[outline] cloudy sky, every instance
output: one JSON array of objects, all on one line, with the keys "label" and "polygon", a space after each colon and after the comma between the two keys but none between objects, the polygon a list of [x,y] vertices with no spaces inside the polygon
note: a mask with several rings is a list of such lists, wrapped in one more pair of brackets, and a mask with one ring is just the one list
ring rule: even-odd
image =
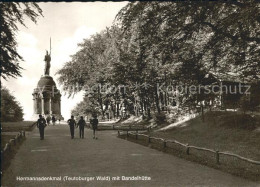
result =
[{"label": "cloudy sky", "polygon": [[[49,42],[51,36],[52,44],[52,55],[50,75],[53,76],[58,88],[62,90],[61,86],[57,84],[57,76],[54,75],[57,70],[61,68],[66,62],[70,60],[70,55],[74,54],[77,50],[77,43],[82,42],[84,38],[88,38],[89,36],[106,28],[112,25],[112,23],[118,11],[128,3],[126,2],[89,2],[85,3],[79,2],[75,2],[71,3],[38,3],[43,11],[43,17],[39,17],[37,24],[35,24],[29,20],[24,20],[27,27],[20,26],[17,35],[18,47],[18,51],[25,61],[20,63],[24,69],[22,72],[22,77],[15,79],[2,80],[2,84],[9,89],[21,104],[24,109],[25,116],[24,117],[27,121],[33,115],[33,104],[32,95],[33,89],[37,87],[37,84],[40,78],[44,73],[44,57],[47,49],[49,51]],[[61,113],[67,120],[70,115],[71,110],[75,105],[81,101],[83,97],[83,93],[79,93],[72,98],[69,98],[62,92],[61,104],[62,108]]]}]

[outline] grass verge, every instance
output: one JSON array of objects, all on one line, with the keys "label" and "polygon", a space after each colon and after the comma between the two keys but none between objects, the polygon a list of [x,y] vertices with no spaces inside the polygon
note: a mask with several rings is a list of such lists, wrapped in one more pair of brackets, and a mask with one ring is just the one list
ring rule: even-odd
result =
[{"label": "grass verge", "polygon": [[36,122],[34,121],[23,121],[19,122],[1,122],[2,132],[14,132],[27,131],[31,131],[34,127],[34,125],[32,125]]},{"label": "grass verge", "polygon": [[[2,151],[6,144],[7,143],[12,139],[21,131],[32,131],[35,126],[33,121],[24,121],[20,122],[2,122],[1,124],[2,128],[1,141],[1,149]],[[21,138],[19,142],[18,140],[16,143],[16,145],[12,145],[10,150],[5,152],[3,155],[1,151],[1,168],[4,175],[4,172],[9,166],[11,162],[18,150],[20,145],[22,144],[25,139],[26,138]],[[5,133],[6,131],[6,135]]]},{"label": "grass verge", "polygon": [[[12,145],[10,150],[5,152],[0,156],[2,156],[1,160],[2,159],[1,165],[2,169],[1,167],[3,174],[4,174],[6,170],[10,165],[11,164],[11,160],[12,160],[19,149],[20,145],[26,140],[23,138],[18,142],[17,141],[16,145]],[[15,136],[2,135],[1,139],[4,139],[6,143],[11,139],[14,138]],[[4,146],[1,143],[1,148],[4,147],[5,145],[4,143]],[[10,139],[8,139],[9,137]]]},{"label": "grass verge", "polygon": [[[247,116],[242,116],[239,114],[223,112],[214,112],[206,114],[204,124],[199,117],[183,123],[179,126],[166,131],[158,131],[150,132],[150,136],[166,139],[174,139],[183,143],[187,144],[221,151],[234,153],[250,159],[260,161],[260,141],[259,120],[257,117],[254,122],[251,120],[243,120],[246,119],[252,119]],[[191,149],[190,151],[190,155],[187,155],[185,148],[175,144],[167,144],[167,148],[163,148],[162,142],[153,140],[152,143],[148,144],[147,138],[143,137],[135,141],[135,136],[128,138],[124,135],[120,138],[126,138],[130,141],[154,148],[174,155],[179,157],[227,172],[240,177],[255,181],[260,181],[260,165],[255,165],[232,157],[220,155],[220,164],[216,164],[216,159],[214,154],[202,151]],[[239,121],[235,122],[234,121],[239,119]]]}]

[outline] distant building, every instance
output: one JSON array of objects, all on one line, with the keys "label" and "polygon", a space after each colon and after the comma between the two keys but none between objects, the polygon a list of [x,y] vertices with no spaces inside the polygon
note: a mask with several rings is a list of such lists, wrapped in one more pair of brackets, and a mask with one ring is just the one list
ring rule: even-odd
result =
[{"label": "distant building", "polygon": [[[241,97],[247,94],[247,92],[251,91],[246,89],[251,87],[251,83],[242,79],[238,78],[238,76],[227,74],[221,74],[215,75],[211,73],[204,78],[204,83],[202,84],[209,86],[210,90],[214,91],[213,92],[212,96],[213,96],[211,101],[210,102],[223,109],[232,109],[239,108],[240,102]],[[248,93],[248,99],[250,99],[250,95]]]}]

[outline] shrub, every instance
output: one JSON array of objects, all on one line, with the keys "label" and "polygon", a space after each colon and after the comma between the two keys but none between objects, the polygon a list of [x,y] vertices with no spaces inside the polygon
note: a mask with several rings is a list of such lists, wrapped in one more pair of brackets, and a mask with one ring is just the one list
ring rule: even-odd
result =
[{"label": "shrub", "polygon": [[1,88],[1,122],[9,122],[22,121],[23,119],[23,109],[19,102],[16,99],[10,92],[7,88]]},{"label": "shrub", "polygon": [[156,113],[154,116],[155,122],[160,125],[161,124],[165,123],[166,121],[166,117],[165,113],[161,112],[162,113]]}]

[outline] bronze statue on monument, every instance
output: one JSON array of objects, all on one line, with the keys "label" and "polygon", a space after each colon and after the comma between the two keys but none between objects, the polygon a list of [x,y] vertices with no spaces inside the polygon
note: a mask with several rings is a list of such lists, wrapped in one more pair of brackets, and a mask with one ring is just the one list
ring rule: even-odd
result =
[{"label": "bronze statue on monument", "polygon": [[50,65],[51,67],[50,63],[51,59],[50,53],[49,55],[47,50],[46,49],[46,54],[44,59],[45,63],[44,75],[48,75],[49,77],[50,73]]},{"label": "bronze statue on monument", "polygon": [[46,54],[44,59],[45,63],[44,75],[50,76],[50,71],[51,63],[50,65],[51,57],[51,37],[50,40],[50,52],[49,54],[47,49],[46,52]]}]

